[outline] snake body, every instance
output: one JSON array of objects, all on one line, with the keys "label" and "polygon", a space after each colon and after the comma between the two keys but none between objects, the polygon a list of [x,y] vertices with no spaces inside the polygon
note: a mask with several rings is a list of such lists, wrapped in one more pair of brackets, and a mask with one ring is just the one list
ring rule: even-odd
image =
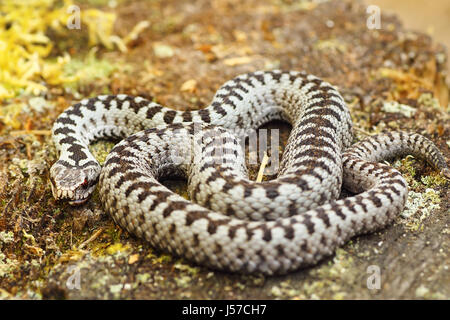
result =
[{"label": "snake body", "polygon": [[[99,196],[105,209],[117,223],[132,233],[147,240],[154,246],[215,269],[246,273],[280,274],[316,263],[354,236],[384,227],[403,209],[407,195],[407,184],[398,171],[377,161],[410,153],[424,158],[449,178],[450,172],[442,155],[433,143],[421,135],[402,132],[395,132],[373,136],[353,145],[352,125],[349,112],[340,94],[334,87],[314,76],[301,72],[274,70],[243,74],[225,83],[217,92],[208,108],[195,111],[176,111],[139,97],[123,95],[98,97],[84,100],[68,108],[55,122],[53,129],[54,142],[60,152],[60,158],[52,167],[50,173],[54,197],[78,204],[86,201],[99,179]],[[276,180],[257,183],[248,179],[242,148],[235,133],[244,134],[273,119],[283,119],[291,124],[292,128]],[[124,138],[109,154],[102,169],[87,148],[92,141],[107,137]],[[174,193],[159,182],[162,177],[176,175],[187,178],[190,197],[194,203]],[[337,201],[342,184],[356,195]]]}]

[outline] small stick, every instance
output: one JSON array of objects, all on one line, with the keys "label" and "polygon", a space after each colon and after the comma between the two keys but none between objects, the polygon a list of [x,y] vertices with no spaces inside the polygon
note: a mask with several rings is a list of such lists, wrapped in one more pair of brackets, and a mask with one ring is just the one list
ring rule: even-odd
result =
[{"label": "small stick", "polygon": [[264,154],[259,170],[256,180],[256,182],[261,182],[263,177],[265,168],[268,163],[269,158],[268,157],[267,153],[265,150]]},{"label": "small stick", "polygon": [[357,127],[353,127],[353,129],[359,132],[363,133],[363,134],[368,136],[375,135],[375,133],[370,133],[364,130]]},{"label": "small stick", "polygon": [[20,135],[26,134],[43,135],[51,135],[51,130],[18,130],[14,131],[11,131],[10,134],[11,135],[15,136]]},{"label": "small stick", "polygon": [[103,228],[101,228],[95,232],[90,238],[81,244],[78,248],[78,249],[82,249],[88,244],[94,240],[99,236],[102,231],[103,233]]}]

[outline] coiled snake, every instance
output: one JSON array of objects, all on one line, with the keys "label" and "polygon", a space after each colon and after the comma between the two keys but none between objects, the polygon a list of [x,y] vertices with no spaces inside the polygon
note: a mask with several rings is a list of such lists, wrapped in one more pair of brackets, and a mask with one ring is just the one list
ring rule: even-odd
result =
[{"label": "coiled snake", "polygon": [[[57,199],[68,199],[73,205],[86,201],[99,180],[99,195],[105,209],[117,223],[132,233],[147,240],[154,246],[215,269],[246,273],[280,274],[316,263],[354,236],[382,228],[392,221],[403,208],[407,197],[407,183],[398,171],[377,161],[409,153],[421,156],[449,178],[450,173],[443,156],[431,141],[418,134],[395,132],[373,136],[351,146],[353,140],[351,117],[343,99],[335,88],[314,76],[301,72],[274,70],[243,74],[225,83],[217,92],[208,108],[195,111],[176,111],[138,97],[123,95],[98,97],[84,100],[70,107],[58,117],[53,126],[53,139],[61,155],[50,171],[53,195]],[[242,148],[229,129],[238,129],[243,134],[273,119],[287,120],[293,127],[287,143],[276,179],[259,183],[248,180]],[[88,149],[91,141],[107,137],[126,138],[115,146],[108,156],[102,169]],[[167,175],[179,175],[188,179],[188,190],[193,203],[167,189],[158,180]],[[342,184],[357,195],[338,200]]]}]

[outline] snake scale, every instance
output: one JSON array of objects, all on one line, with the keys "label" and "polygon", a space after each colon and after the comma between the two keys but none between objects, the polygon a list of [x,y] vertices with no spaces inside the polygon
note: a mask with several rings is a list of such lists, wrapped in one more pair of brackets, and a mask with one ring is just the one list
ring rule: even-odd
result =
[{"label": "snake scale", "polygon": [[[303,72],[273,70],[243,74],[225,83],[217,92],[208,108],[194,111],[176,111],[145,99],[126,95],[102,96],[84,100],[70,107],[58,117],[53,126],[53,139],[61,156],[50,169],[53,197],[79,204],[87,200],[98,182],[100,199],[105,209],[120,226],[157,247],[214,269],[245,273],[281,274],[314,264],[329,255],[353,236],[377,230],[387,225],[403,210],[407,196],[407,183],[398,171],[378,161],[410,153],[422,157],[449,178],[450,172],[443,156],[432,142],[419,134],[400,132],[393,132],[369,137],[353,145],[351,117],[342,97],[334,87],[314,76]],[[287,120],[293,126],[275,179],[263,182],[249,181],[243,149],[236,138],[273,119]],[[102,169],[88,148],[90,143],[101,138],[125,138],[112,149]],[[160,183],[161,178],[174,175],[187,178],[191,202],[171,191]],[[356,194],[337,201],[342,186]]]}]

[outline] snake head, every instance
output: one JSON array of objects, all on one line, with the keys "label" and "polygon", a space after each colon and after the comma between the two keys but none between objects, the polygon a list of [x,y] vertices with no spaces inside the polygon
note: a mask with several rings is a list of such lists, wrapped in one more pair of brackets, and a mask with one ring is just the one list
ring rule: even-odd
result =
[{"label": "snake head", "polygon": [[53,196],[57,200],[68,200],[71,205],[79,205],[87,201],[89,197],[94,190],[100,173],[101,167],[97,164],[92,164],[85,168],[76,167],[67,165],[64,162],[58,161],[50,168],[50,178]]}]

